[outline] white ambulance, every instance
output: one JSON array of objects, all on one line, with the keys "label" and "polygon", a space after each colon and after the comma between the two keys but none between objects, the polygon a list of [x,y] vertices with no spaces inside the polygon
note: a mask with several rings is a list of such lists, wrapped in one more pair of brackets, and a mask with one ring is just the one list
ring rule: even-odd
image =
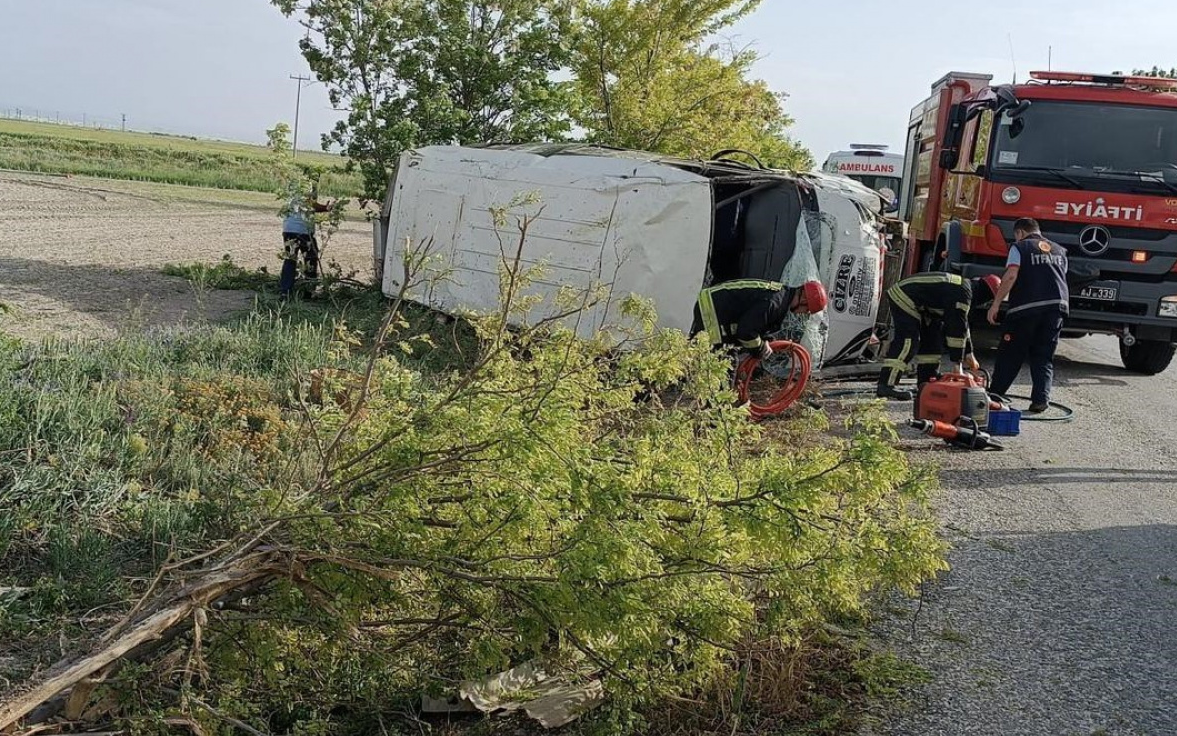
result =
[{"label": "white ambulance", "polygon": [[880,193],[888,203],[887,212],[895,212],[898,208],[898,198],[901,188],[904,159],[902,155],[886,152],[888,146],[875,144],[851,144],[850,150],[831,153],[823,166],[823,171],[849,177]]}]

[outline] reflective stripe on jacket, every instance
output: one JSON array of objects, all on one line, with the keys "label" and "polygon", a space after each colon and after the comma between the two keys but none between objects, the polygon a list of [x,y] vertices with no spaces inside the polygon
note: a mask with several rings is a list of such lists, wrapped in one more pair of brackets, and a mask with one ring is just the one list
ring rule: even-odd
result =
[{"label": "reflective stripe on jacket", "polygon": [[972,351],[968,320],[972,299],[972,284],[960,275],[942,272],[920,273],[900,281],[887,290],[892,306],[922,321],[942,320],[944,340],[952,362],[961,362],[964,354]]},{"label": "reflective stripe on jacket", "polygon": [[1063,247],[1044,238],[1038,234],[1034,234],[1023,240],[1015,243],[1010,247],[1019,250],[1020,262],[1017,278],[1010,293],[1007,314],[1016,314],[1038,309],[1058,309],[1065,313],[1069,312],[1069,288],[1067,282],[1068,260],[1066,251]]},{"label": "reflective stripe on jacket", "polygon": [[746,279],[725,282],[702,290],[697,301],[703,326],[713,345],[735,344],[747,350],[759,349],[763,343],[763,336],[778,329],[788,314],[795,290],[777,282]]}]

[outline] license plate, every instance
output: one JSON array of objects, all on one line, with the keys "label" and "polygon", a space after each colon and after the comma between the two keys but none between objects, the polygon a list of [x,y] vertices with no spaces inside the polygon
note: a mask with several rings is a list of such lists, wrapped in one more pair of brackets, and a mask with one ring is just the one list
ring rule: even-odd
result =
[{"label": "license plate", "polygon": [[1079,294],[1079,298],[1086,299],[1104,301],[1116,301],[1118,294],[1118,287],[1093,286],[1083,287]]}]

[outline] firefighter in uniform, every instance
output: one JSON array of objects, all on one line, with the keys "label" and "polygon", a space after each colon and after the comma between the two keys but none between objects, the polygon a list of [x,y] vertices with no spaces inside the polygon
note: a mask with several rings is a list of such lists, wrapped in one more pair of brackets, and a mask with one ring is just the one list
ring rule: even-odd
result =
[{"label": "firefighter in uniform", "polygon": [[[974,283],[959,275],[942,272],[931,272],[914,275],[897,283],[887,291],[891,306],[892,332],[890,346],[879,377],[876,393],[878,397],[906,401],[912,399],[912,392],[898,389],[897,384],[913,358],[917,368],[917,383],[925,383],[937,375],[942,355],[946,348],[952,363],[959,364],[970,370],[979,370],[980,366],[973,354],[968,318],[974,299]],[[997,291],[996,277],[985,277],[977,287],[978,296]]]},{"label": "firefighter in uniform", "polygon": [[996,326],[1001,303],[1009,296],[1009,305],[1002,323],[1002,335],[990,388],[991,393],[1003,395],[1009,390],[1025,361],[1029,361],[1032,383],[1030,413],[1040,413],[1048,409],[1053,375],[1053,359],[1065,318],[1069,311],[1068,260],[1066,251],[1063,247],[1044,238],[1036,221],[1030,218],[1021,218],[1014,225],[1015,241],[1010,249],[1006,269],[1000,288],[988,313],[988,321]]},{"label": "firefighter in uniform", "polygon": [[695,324],[692,330],[692,336],[701,331],[706,332],[713,346],[736,346],[745,354],[766,357],[771,354],[771,349],[764,336],[780,328],[789,313],[814,314],[824,310],[828,302],[826,290],[820,281],[809,281],[798,287],[788,287],[778,282],[745,279],[726,282],[701,290],[695,308]]}]

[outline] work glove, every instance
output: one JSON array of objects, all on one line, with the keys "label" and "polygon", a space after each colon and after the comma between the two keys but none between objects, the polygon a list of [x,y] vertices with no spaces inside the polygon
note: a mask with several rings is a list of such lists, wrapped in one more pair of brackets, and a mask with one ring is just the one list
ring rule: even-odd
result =
[{"label": "work glove", "polygon": [[761,347],[758,355],[759,359],[764,360],[768,358],[773,354],[773,350],[771,346],[768,341],[764,341]]}]

